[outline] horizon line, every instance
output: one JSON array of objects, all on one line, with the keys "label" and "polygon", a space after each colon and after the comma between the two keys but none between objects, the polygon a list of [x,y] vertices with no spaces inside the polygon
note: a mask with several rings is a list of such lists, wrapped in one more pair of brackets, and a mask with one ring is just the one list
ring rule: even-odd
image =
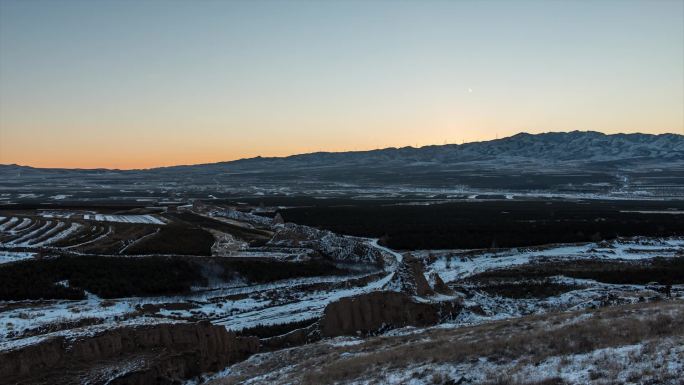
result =
[{"label": "horizon line", "polygon": [[265,156],[259,155],[212,162],[176,164],[156,166],[144,168],[119,168],[97,167],[47,167],[33,166],[28,164],[8,163],[0,163],[0,166],[10,167],[11,166],[50,170],[69,170],[92,171],[106,170],[107,171],[142,171],[178,167],[188,167],[226,163],[257,159],[283,159],[291,157],[318,154],[323,154],[356,153],[409,148],[419,149],[427,147],[452,146],[459,146],[467,144],[490,142],[508,139],[520,135],[538,136],[552,134],[587,133],[593,133],[605,136],[638,135],[657,136],[669,135],[684,136],[684,134],[680,134],[675,132],[670,132],[654,134],[639,132],[633,132],[629,133],[623,132],[609,134],[594,130],[573,130],[569,131],[548,131],[537,133],[531,133],[523,131],[504,137],[486,140],[465,141],[458,143],[428,144],[416,147],[409,145],[398,147],[393,146],[371,149],[361,150],[317,151],[297,153],[292,153],[287,155],[275,156]]}]

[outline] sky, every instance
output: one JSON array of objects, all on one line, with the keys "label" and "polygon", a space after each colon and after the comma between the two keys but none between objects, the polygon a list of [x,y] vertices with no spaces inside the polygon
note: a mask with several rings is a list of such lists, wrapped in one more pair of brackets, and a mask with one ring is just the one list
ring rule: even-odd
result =
[{"label": "sky", "polygon": [[13,163],[40,167],[119,168],[124,169],[215,162],[255,156],[280,156],[305,152],[358,150],[490,140],[524,132],[591,130],[605,132],[684,133],[684,0],[620,1],[266,1],[0,0],[0,165]]}]

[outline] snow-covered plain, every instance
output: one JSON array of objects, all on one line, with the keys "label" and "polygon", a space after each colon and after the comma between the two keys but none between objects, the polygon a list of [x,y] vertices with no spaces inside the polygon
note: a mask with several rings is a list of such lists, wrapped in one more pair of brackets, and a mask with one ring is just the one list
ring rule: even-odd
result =
[{"label": "snow-covered plain", "polygon": [[[185,295],[125,298],[104,300],[89,294],[87,299],[78,301],[54,300],[10,302],[0,302],[0,351],[31,343],[50,335],[82,335],[114,326],[166,322],[190,322],[201,319],[238,331],[261,325],[278,325],[319,318],[328,304],[341,298],[387,289],[406,253],[380,246],[375,239],[348,237],[300,226],[274,225],[275,232],[282,231],[282,236],[262,247],[265,251],[271,249],[271,256],[282,259],[291,254],[314,255],[316,250],[334,251],[341,261],[357,263],[381,260],[385,262],[384,269],[374,267],[348,275],[289,279],[266,284],[252,285],[240,277],[232,281],[216,280]],[[645,298],[655,298],[660,294],[645,285],[612,285],[589,280],[577,280],[562,276],[551,277],[549,282],[569,287],[567,291],[544,298],[510,298],[489,294],[460,280],[485,271],[548,261],[579,260],[599,260],[632,261],[657,257],[672,258],[681,255],[684,248],[684,238],[643,238],[637,237],[594,243],[492,250],[428,250],[412,252],[415,257],[424,261],[426,275],[436,271],[445,282],[460,285],[468,289],[453,295],[463,301],[464,309],[460,314],[436,327],[453,329],[526,315],[538,315],[552,312],[596,308],[609,304],[634,304]],[[48,246],[83,229],[83,222],[72,222],[55,212],[52,217],[24,224],[20,218],[0,219],[0,226],[23,224],[23,230],[11,236],[15,247]],[[153,215],[123,215],[83,214],[83,219],[98,222],[117,222],[165,224],[161,219]],[[34,254],[0,250],[0,264],[31,258]],[[238,249],[230,256],[257,258],[270,256],[258,249]],[[388,383],[412,383],[405,376],[413,372],[396,371],[387,378]],[[425,329],[407,328],[388,332],[387,337],[420,332]],[[355,339],[335,341],[339,348],[356,346],[359,342]],[[671,290],[677,295],[684,294],[684,285],[675,285]],[[35,337],[46,330],[60,330],[64,330]],[[479,368],[472,363],[466,369],[475,371]],[[307,243],[300,242],[303,234]]]},{"label": "snow-covered plain", "polygon": [[[607,370],[611,370],[610,377],[615,376],[618,384],[642,384],[645,379],[643,374],[661,367],[660,374],[675,379],[684,373],[684,345],[679,341],[665,341],[656,352],[648,350],[644,344],[637,344],[597,349],[587,353],[548,357],[541,362],[535,363],[528,360],[517,360],[504,362],[482,358],[470,362],[454,364],[430,364],[416,365],[411,367],[384,371],[378,377],[349,382],[350,385],[367,385],[379,383],[386,385],[427,385],[454,379],[455,383],[474,384],[491,383],[498,380],[502,383],[537,383],[552,379],[560,379],[569,384],[603,384],[602,377],[608,377]],[[660,383],[657,378],[652,378],[653,383]]]},{"label": "snow-covered plain", "polygon": [[[391,280],[393,272],[383,274],[367,273],[351,276],[316,277],[287,280],[261,285],[247,285],[243,282],[222,283],[210,288],[196,288],[193,294],[179,296],[124,298],[107,301],[115,305],[105,309],[94,301],[44,301],[40,306],[40,311],[31,312],[31,324],[35,327],[52,323],[59,319],[76,320],[91,317],[122,316],[141,304],[190,303],[189,309],[180,310],[160,309],[156,314],[159,320],[181,321],[199,318],[206,319],[232,330],[240,330],[258,325],[281,324],[319,317],[328,303],[340,298],[382,289]],[[534,262],[546,258],[588,259],[603,258],[622,258],[632,260],[659,256],[672,257],[684,248],[684,240],[679,238],[657,239],[634,238],[598,244],[574,245],[562,245],[530,251],[514,249],[496,252],[470,253],[468,257],[448,257],[457,251],[432,251],[436,258],[427,268],[437,271],[446,281],[453,281],[484,271]],[[644,285],[611,285],[588,280],[577,280],[564,277],[554,277],[552,282],[576,286],[577,289],[543,299],[520,299],[491,296],[483,292],[477,292],[465,300],[467,306],[479,306],[483,313],[465,312],[443,326],[452,327],[550,311],[580,309],[596,307],[608,298],[617,294],[624,303],[635,303],[641,298],[658,295]],[[0,330],[9,330],[4,325],[11,323],[15,332],[22,331],[21,310],[6,311],[0,311]],[[366,276],[375,278],[359,286],[345,287],[338,283]],[[6,261],[32,257],[30,253],[22,254],[16,253],[5,256]],[[673,292],[684,293],[684,286],[674,285]],[[428,255],[426,251],[417,253],[420,258]],[[401,254],[389,249],[393,258]],[[10,338],[5,334],[0,336],[0,341]],[[313,290],[307,288],[313,285],[322,286]],[[70,307],[79,311],[64,310]]]},{"label": "snow-covered plain", "polygon": [[684,238],[668,238],[662,239],[638,237],[634,238],[623,238],[604,242],[573,245],[560,245],[532,248],[515,248],[496,251],[436,250],[425,250],[412,253],[419,257],[427,258],[431,255],[437,258],[427,268],[437,272],[445,282],[449,282],[465,278],[484,271],[521,265],[549,259],[558,260],[606,259],[611,260],[638,260],[657,257],[673,258],[684,250]]},{"label": "snow-covered plain", "polygon": [[[362,385],[381,384],[403,385],[456,384],[570,384],[574,385],[595,384],[658,384],[679,385],[684,371],[684,341],[680,331],[675,329],[655,331],[641,324],[665,325],[681,318],[684,308],[680,300],[662,303],[645,304],[623,308],[602,309],[594,312],[556,313],[541,316],[523,317],[508,321],[498,321],[476,326],[455,328],[443,325],[430,328],[408,328],[369,338],[340,337],[292,348],[257,354],[220,372],[189,384],[223,385],[232,383],[259,384],[333,383]],[[634,329],[632,333],[621,333],[621,329],[611,330],[613,324]],[[585,334],[588,342],[579,341]]]}]

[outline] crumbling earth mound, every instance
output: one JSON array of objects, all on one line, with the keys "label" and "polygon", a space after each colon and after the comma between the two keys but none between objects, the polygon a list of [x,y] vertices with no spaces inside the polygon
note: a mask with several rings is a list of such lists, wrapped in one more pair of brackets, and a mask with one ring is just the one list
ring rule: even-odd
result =
[{"label": "crumbling earth mound", "polygon": [[367,335],[384,330],[408,326],[429,326],[439,323],[442,319],[447,318],[459,313],[462,307],[458,301],[430,302],[422,302],[404,293],[389,291],[369,293],[357,296],[343,298],[328,305],[320,322],[321,336],[330,337],[345,335]]},{"label": "crumbling earth mound", "polygon": [[358,238],[342,236],[329,231],[316,229],[311,227],[289,223],[287,223],[278,227],[275,234],[268,244],[270,246],[280,246],[302,248],[308,248],[314,250],[323,256],[338,262],[355,263],[362,263],[380,266],[384,265],[384,256],[379,250],[367,244]]},{"label": "crumbling earth mound", "polygon": [[403,256],[402,260],[397,267],[392,278],[385,287],[387,290],[400,292],[410,295],[425,297],[436,294],[433,289],[429,284],[424,275],[424,269],[421,261],[408,254]]},{"label": "crumbling earth mound", "polygon": [[191,324],[162,324],[150,326],[126,327],[108,330],[91,336],[83,336],[70,340],[63,336],[50,338],[36,344],[0,353],[0,378],[8,383],[59,384],[87,383],[94,384],[171,384],[209,372],[214,372],[243,359],[258,351],[260,342],[254,337],[239,337],[220,326],[214,326],[206,322]]}]

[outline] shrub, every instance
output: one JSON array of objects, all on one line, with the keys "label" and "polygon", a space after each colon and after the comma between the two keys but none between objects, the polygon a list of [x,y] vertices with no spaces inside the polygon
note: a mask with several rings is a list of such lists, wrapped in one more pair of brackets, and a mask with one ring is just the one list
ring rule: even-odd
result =
[{"label": "shrub", "polygon": [[[122,257],[62,256],[62,257],[23,261],[0,266],[0,300],[51,299],[83,299],[85,290],[105,298],[112,298],[143,295],[160,295],[180,293],[189,291],[191,285],[203,281],[198,266],[179,258],[165,257],[142,257],[138,258]],[[68,279],[70,286],[66,287],[54,283]]]}]

